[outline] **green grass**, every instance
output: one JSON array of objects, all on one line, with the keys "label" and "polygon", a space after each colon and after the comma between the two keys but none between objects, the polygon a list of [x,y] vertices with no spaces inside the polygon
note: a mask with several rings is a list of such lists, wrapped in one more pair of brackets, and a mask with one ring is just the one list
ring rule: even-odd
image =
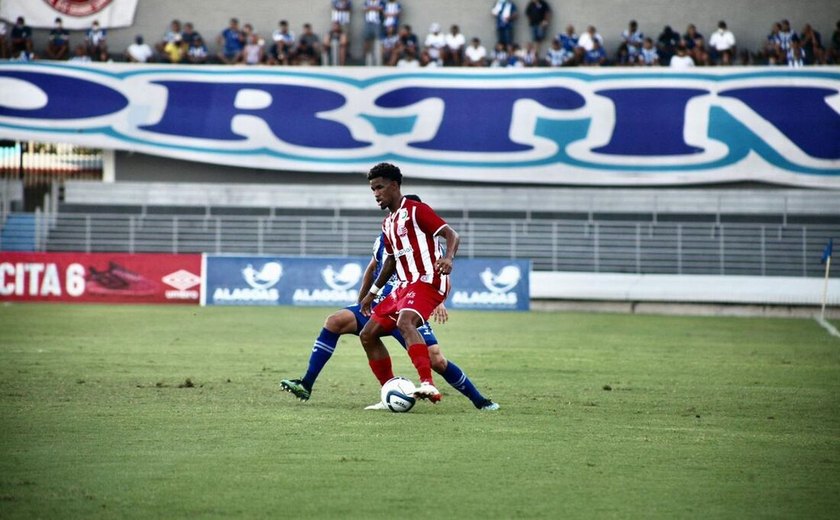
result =
[{"label": "green grass", "polygon": [[[396,517],[479,518],[835,518],[840,505],[840,343],[811,320],[677,317],[563,313],[507,313],[453,312],[451,323],[436,328],[442,347],[502,409],[495,413],[480,412],[438,378],[446,399],[436,407],[422,402],[408,415],[362,410],[377,399],[378,389],[356,337],[345,337],[307,404],[277,389],[280,378],[299,376],[305,368],[312,342],[330,309],[24,305],[0,306],[0,518],[392,518]],[[396,373],[417,378],[406,356],[391,343]]]}]

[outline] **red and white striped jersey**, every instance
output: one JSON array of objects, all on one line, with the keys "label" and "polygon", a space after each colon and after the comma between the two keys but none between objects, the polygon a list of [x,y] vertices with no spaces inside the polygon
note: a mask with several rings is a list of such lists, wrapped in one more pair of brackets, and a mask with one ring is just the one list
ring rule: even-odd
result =
[{"label": "red and white striped jersey", "polygon": [[434,285],[442,295],[449,291],[449,276],[438,273],[435,268],[435,261],[442,256],[442,250],[435,235],[447,224],[432,208],[423,203],[414,201],[403,197],[400,208],[386,217],[383,222],[382,228],[385,238],[385,254],[394,255],[396,260],[396,272],[399,279],[403,284],[420,281]]}]

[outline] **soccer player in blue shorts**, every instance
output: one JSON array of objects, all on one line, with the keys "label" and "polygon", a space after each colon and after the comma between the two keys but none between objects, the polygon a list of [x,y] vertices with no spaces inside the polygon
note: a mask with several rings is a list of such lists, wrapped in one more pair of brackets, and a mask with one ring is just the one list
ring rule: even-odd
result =
[{"label": "soccer player in blue shorts", "polygon": [[[321,371],[333,354],[340,336],[346,334],[358,335],[370,318],[362,314],[358,302],[334,313],[327,318],[310,354],[308,369],[301,379],[282,380],[280,384],[282,389],[305,401],[310,398],[313,386]],[[493,411],[498,409],[499,405],[481,394],[466,374],[454,363],[443,356],[431,326],[427,321],[418,330],[428,346],[432,368],[451,385],[471,401],[475,407],[481,410]],[[380,289],[372,286],[382,267],[384,247],[381,234],[374,243],[373,255],[364,275],[359,299],[369,291],[378,294],[374,305],[386,297],[393,289],[396,277],[392,277],[387,284]],[[441,322],[445,322],[448,314],[442,305],[432,314]],[[405,341],[398,330],[394,329],[392,336],[406,349]],[[365,408],[371,410],[386,409],[385,405],[380,402]],[[416,195],[405,195],[411,200],[421,201]]]}]

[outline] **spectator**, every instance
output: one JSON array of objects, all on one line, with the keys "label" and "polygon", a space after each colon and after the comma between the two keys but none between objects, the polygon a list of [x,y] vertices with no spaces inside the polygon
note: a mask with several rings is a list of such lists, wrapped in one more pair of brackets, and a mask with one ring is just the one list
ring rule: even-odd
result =
[{"label": "spectator", "polygon": [[37,60],[35,53],[28,51],[24,48],[16,55],[12,57],[10,61],[19,62],[29,62]]},{"label": "spectator", "polygon": [[101,28],[97,20],[93,20],[91,27],[86,32],[85,39],[88,55],[95,61],[108,61],[107,38],[107,31]]},{"label": "spectator", "polygon": [[331,23],[338,23],[342,29],[350,24],[350,18],[352,6],[352,0],[331,0],[332,7],[331,16]]},{"label": "spectator", "polygon": [[21,16],[17,18],[15,25],[11,28],[11,55],[15,57],[19,56],[21,52],[32,53],[33,51],[32,30],[30,26],[26,25],[24,17]]},{"label": "spectator", "polygon": [[578,38],[577,46],[583,48],[585,52],[591,51],[594,47],[594,43],[597,41],[602,48],[604,44],[603,37],[599,34],[594,26],[590,25],[584,33]]},{"label": "spectator", "polygon": [[621,37],[622,41],[618,48],[617,59],[618,63],[623,65],[626,64],[632,65],[637,62],[640,50],[643,44],[644,36],[642,32],[638,30],[638,25],[636,20],[631,20],[628,25],[628,28],[621,33]]},{"label": "spectator", "polygon": [[298,44],[295,52],[294,61],[296,65],[320,65],[321,54],[320,39],[318,35],[313,32],[312,27],[310,23],[304,23],[301,34],[298,40]]},{"label": "spectator", "polygon": [[507,64],[505,66],[509,68],[524,68],[523,55],[523,51],[518,43],[513,43],[509,48]]},{"label": "spectator", "polygon": [[830,47],[828,52],[829,56],[828,61],[834,64],[840,64],[840,20],[838,20],[835,25],[835,29],[832,34],[831,42]]},{"label": "spectator", "polygon": [[674,55],[676,48],[680,41],[680,36],[670,25],[666,25],[658,37],[656,48],[657,48],[659,57],[663,63],[669,63],[672,56]]},{"label": "spectator", "polygon": [[294,33],[290,31],[286,20],[280,20],[278,23],[278,28],[273,31],[272,36],[273,44],[270,50],[269,60],[269,64],[289,65],[292,61],[296,40]]},{"label": "spectator", "polygon": [[564,47],[559,39],[554,39],[546,53],[545,62],[549,67],[558,67],[571,65],[573,63],[574,51],[570,51]]},{"label": "spectator", "polygon": [[592,44],[592,48],[584,54],[583,64],[587,66],[602,66],[607,64],[607,56],[605,51],[601,45],[601,41],[597,39],[593,39]]},{"label": "spectator", "polygon": [[791,28],[790,22],[786,19],[780,22],[781,27],[779,33],[778,32],[779,44],[782,55],[787,55],[788,50],[791,48],[791,43],[793,39],[798,38],[798,36]]},{"label": "spectator", "polygon": [[802,48],[800,39],[798,37],[794,37],[790,42],[790,46],[786,54],[786,61],[788,66],[794,68],[799,68],[804,66],[806,57],[805,51]]},{"label": "spectator", "polygon": [[424,43],[424,50],[429,54],[430,58],[439,64],[442,64],[442,58],[446,44],[446,38],[441,32],[441,27],[437,22],[430,24],[429,33],[426,37]]},{"label": "spectator", "polygon": [[196,32],[192,23],[187,21],[183,26],[182,36],[182,40],[188,48],[192,46],[194,39],[201,38],[200,33]]},{"label": "spectator", "polygon": [[526,15],[531,32],[531,41],[536,44],[536,51],[539,52],[542,42],[546,37],[551,19],[552,13],[550,5],[544,0],[530,0],[526,10]]},{"label": "spectator", "polygon": [[400,24],[400,19],[402,12],[401,4],[396,0],[387,0],[383,7],[382,16],[383,21],[382,23],[384,31],[389,27],[399,28]]},{"label": "spectator", "polygon": [[62,19],[59,17],[55,19],[54,28],[50,31],[46,53],[48,59],[57,60],[65,60],[69,58],[69,31],[63,27]]},{"label": "spectator", "polygon": [[175,64],[185,62],[188,50],[188,47],[183,40],[181,34],[176,34],[172,41],[165,44],[163,51],[163,57],[164,61]]},{"label": "spectator", "polygon": [[690,54],[694,47],[697,38],[703,38],[703,35],[696,30],[696,26],[693,24],[687,24],[686,32],[683,36],[682,40],[689,54]]},{"label": "spectator", "polygon": [[458,25],[452,25],[450,29],[450,33],[446,34],[445,39],[446,46],[444,48],[444,64],[452,66],[461,66],[463,59],[463,54],[466,43],[465,36],[461,33]]},{"label": "spectator", "polygon": [[341,23],[337,21],[333,21],[329,32],[324,41],[324,49],[329,52],[329,60],[325,60],[325,63],[330,63],[334,65],[342,66],[346,65],[347,52],[349,41],[346,33]]},{"label": "spectator", "polygon": [[490,57],[490,66],[495,68],[508,66],[507,65],[510,57],[507,46],[501,42],[497,42],[493,51]]},{"label": "spectator", "polygon": [[152,49],[149,45],[145,43],[142,35],[137,35],[134,42],[127,47],[125,54],[126,61],[134,63],[147,63],[152,58],[154,54]]},{"label": "spectator", "polygon": [[6,59],[8,56],[8,50],[7,41],[8,31],[6,23],[0,19],[0,59]]},{"label": "spectator", "polygon": [[487,53],[485,47],[482,46],[479,38],[475,37],[471,39],[471,44],[464,50],[464,64],[469,67],[482,67],[486,66]]},{"label": "spectator", "polygon": [[401,57],[396,63],[396,67],[401,68],[419,68],[420,64],[416,57],[416,48],[406,48]]},{"label": "spectator", "polygon": [[240,53],[238,62],[248,65],[258,65],[262,63],[265,57],[264,54],[264,46],[260,44],[258,35],[252,31],[246,36],[247,40],[245,45]]},{"label": "spectator", "polygon": [[814,30],[810,24],[804,24],[800,38],[802,48],[805,53],[805,65],[825,64],[825,56],[820,33]]},{"label": "spectator", "polygon": [[534,42],[528,42],[525,47],[521,52],[520,56],[522,64],[526,67],[535,67],[539,65],[539,56],[537,50],[537,44]]},{"label": "spectator", "polygon": [[239,22],[237,18],[231,18],[229,22],[229,26],[223,30],[217,38],[217,44],[222,46],[222,50],[218,53],[217,57],[222,63],[229,64],[233,64],[238,60],[244,44],[244,37],[242,32],[239,27]]},{"label": "spectator", "polygon": [[511,0],[497,0],[494,6],[491,10],[491,14],[496,18],[497,43],[501,43],[507,47],[513,43],[513,31],[514,23],[518,16],[516,4]]},{"label": "spectator", "polygon": [[209,56],[208,49],[203,39],[200,34],[196,33],[195,34],[189,46],[187,52],[187,60],[192,64],[206,64]]},{"label": "spectator", "polygon": [[726,65],[732,65],[736,50],[736,40],[734,34],[728,29],[725,21],[721,20],[718,24],[718,28],[711,36],[709,40],[710,54],[710,61],[715,64]]},{"label": "spectator", "polygon": [[363,32],[364,46],[364,55],[366,65],[377,65],[381,63],[381,55],[378,59],[374,54],[374,43],[382,37],[382,15],[384,8],[384,3],[380,0],[364,0],[364,18],[365,20]]},{"label": "spectator", "polygon": [[686,69],[693,68],[695,65],[694,61],[688,53],[688,49],[683,41],[677,47],[675,55],[671,59],[669,65],[671,69]]},{"label": "spectator", "polygon": [[182,31],[181,22],[177,19],[173,19],[164,33],[161,40],[155,44],[155,50],[161,55],[163,55],[165,46],[174,41],[176,36],[182,36]]},{"label": "spectator", "polygon": [[706,66],[710,65],[710,57],[703,36],[698,33],[694,40],[694,43],[689,54],[697,66]]},{"label": "spectator", "polygon": [[381,43],[383,63],[394,66],[399,58],[398,52],[395,50],[398,46],[400,35],[394,27],[388,27]]},{"label": "spectator", "polygon": [[421,53],[419,61],[421,67],[428,68],[436,68],[442,66],[439,60],[433,59],[428,50],[424,49]]},{"label": "spectator", "polygon": [[411,49],[416,61],[416,57],[418,49],[418,37],[413,33],[410,25],[404,24],[399,31],[397,41],[392,52],[391,61],[392,59],[391,65],[396,65],[400,58],[402,58],[403,54]]},{"label": "spectator", "polygon": [[759,54],[759,58],[762,63],[769,65],[774,65],[783,62],[781,50],[781,38],[779,33],[781,32],[781,23],[777,22],[773,24],[770,32],[766,38],[764,48]]},{"label": "spectator", "polygon": [[639,52],[637,60],[639,65],[646,66],[658,66],[660,63],[658,52],[651,38],[647,37],[643,40],[642,47]]},{"label": "spectator", "polygon": [[78,44],[74,49],[74,54],[69,60],[70,62],[77,63],[89,63],[92,61],[89,55],[88,55],[86,46],[83,44]]},{"label": "spectator", "polygon": [[257,43],[261,46],[265,47],[265,39],[259,35],[259,33],[254,29],[253,25],[249,23],[245,23],[242,29],[242,33],[245,44],[249,41],[251,34],[257,37]]},{"label": "spectator", "polygon": [[579,63],[579,54],[583,55],[577,51],[579,42],[579,38],[575,31],[574,25],[568,24],[564,33],[559,34],[557,38],[559,41],[563,50],[567,52],[572,57],[565,62],[570,65]]}]

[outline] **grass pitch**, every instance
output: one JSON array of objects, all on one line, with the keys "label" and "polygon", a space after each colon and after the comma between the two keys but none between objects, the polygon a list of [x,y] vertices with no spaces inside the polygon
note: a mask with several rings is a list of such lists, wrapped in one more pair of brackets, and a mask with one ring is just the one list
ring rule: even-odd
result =
[{"label": "grass pitch", "polygon": [[[563,313],[452,313],[451,323],[435,327],[445,354],[464,369],[484,393],[503,405],[499,413],[480,412],[438,377],[445,398],[439,406],[420,402],[410,414],[364,411],[363,407],[377,400],[378,388],[356,337],[345,337],[315,388],[311,402],[301,403],[278,389],[279,379],[303,374],[313,340],[330,309],[23,305],[0,306],[0,518],[383,518],[406,517],[473,518],[835,518],[840,505],[840,343],[811,320],[675,317]],[[417,379],[407,357],[391,342],[396,373]]]}]

